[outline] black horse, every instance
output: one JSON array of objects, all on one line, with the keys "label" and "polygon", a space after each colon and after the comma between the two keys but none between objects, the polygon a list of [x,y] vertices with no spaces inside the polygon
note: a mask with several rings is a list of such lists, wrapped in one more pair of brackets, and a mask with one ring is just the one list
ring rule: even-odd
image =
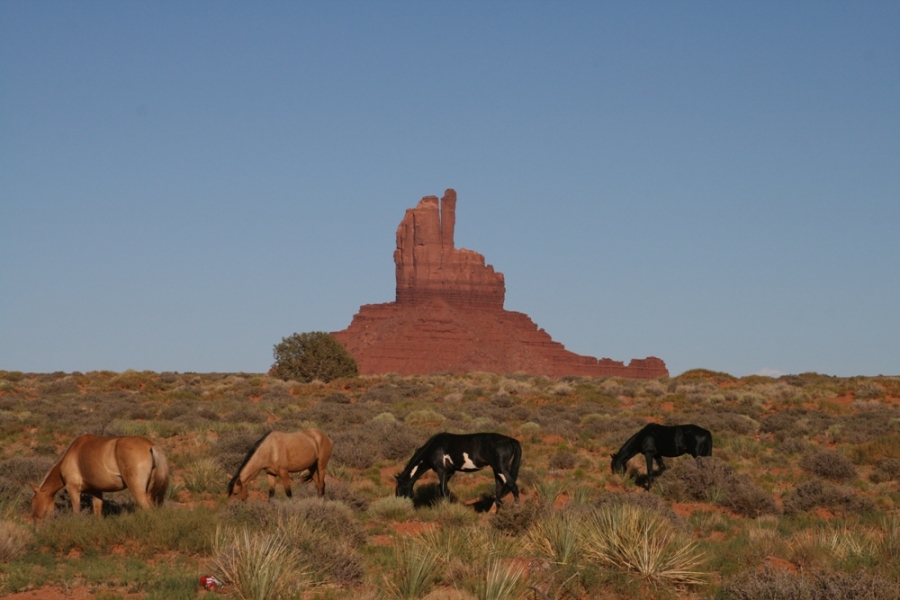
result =
[{"label": "black horse", "polygon": [[521,445],[516,439],[497,433],[452,434],[444,432],[435,435],[416,451],[402,472],[396,476],[396,496],[413,498],[413,485],[417,479],[429,470],[434,470],[440,481],[440,493],[442,497],[449,497],[447,482],[456,471],[473,472],[489,466],[493,469],[496,486],[496,504],[500,506],[502,496],[511,491],[516,502],[519,498],[519,491],[516,483],[521,460]]},{"label": "black horse", "polygon": [[652,423],[645,426],[624,444],[617,453],[612,454],[611,469],[613,473],[623,473],[627,462],[635,455],[641,453],[646,457],[648,477],[647,489],[652,483],[652,464],[654,459],[658,464],[661,472],[666,469],[661,457],[677,457],[689,452],[694,458],[712,455],[713,440],[711,432],[701,427],[691,424],[668,426]]}]

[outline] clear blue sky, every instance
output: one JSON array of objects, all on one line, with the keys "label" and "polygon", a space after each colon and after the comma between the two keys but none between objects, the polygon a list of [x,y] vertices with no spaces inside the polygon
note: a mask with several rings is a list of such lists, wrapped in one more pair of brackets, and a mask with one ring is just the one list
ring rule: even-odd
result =
[{"label": "clear blue sky", "polygon": [[395,230],[405,212],[423,196],[458,190],[456,245],[478,251],[507,279],[506,309],[524,312],[571,351],[618,360],[654,355],[664,359],[673,375],[695,367],[739,375],[817,372],[835,375],[900,375],[900,2],[52,2],[0,2],[0,369],[44,372],[80,370],[265,371],[272,363],[272,346],[293,332],[344,329],[361,304],[393,301]]}]

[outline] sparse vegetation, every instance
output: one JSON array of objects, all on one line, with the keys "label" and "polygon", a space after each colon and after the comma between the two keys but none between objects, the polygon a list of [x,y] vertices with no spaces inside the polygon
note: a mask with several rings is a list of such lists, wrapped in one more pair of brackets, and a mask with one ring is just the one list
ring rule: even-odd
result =
[{"label": "sparse vegetation", "polygon": [[[97,598],[127,597],[137,600],[200,598],[197,573],[216,573],[232,597],[307,598],[311,600],[373,600],[378,597],[435,598],[626,598],[756,599],[761,598],[897,598],[900,575],[900,378],[838,378],[816,375],[738,378],[699,369],[679,377],[649,381],[576,377],[561,379],[480,373],[426,377],[287,377],[240,373],[0,373],[0,595],[58,586],[84,586]],[[163,508],[141,512],[127,493],[105,494],[104,518],[73,514],[64,491],[57,496],[57,515],[34,528],[30,521],[30,483],[38,483],[68,443],[80,433],[147,435],[165,449],[172,472],[170,493]],[[394,477],[418,446],[438,431],[465,432],[490,430],[513,436],[522,443],[521,500],[493,508],[494,483],[489,471],[453,478],[453,500],[438,500],[436,478],[430,472],[418,483],[414,500],[394,497]],[[250,447],[267,431],[322,427],[336,443],[322,500],[296,476],[293,499],[267,501],[264,481],[256,482],[246,503],[227,503],[223,489]],[[609,455],[646,422],[696,423],[714,431],[714,457],[669,459],[648,493],[643,488],[644,460],[637,456],[626,475],[611,474]]]}]

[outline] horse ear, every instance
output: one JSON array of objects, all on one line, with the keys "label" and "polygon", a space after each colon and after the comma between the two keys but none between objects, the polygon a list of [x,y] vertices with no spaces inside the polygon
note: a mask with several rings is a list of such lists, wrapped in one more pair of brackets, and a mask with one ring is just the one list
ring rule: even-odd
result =
[{"label": "horse ear", "polygon": [[39,492],[40,488],[36,485],[32,483],[29,483],[29,485],[32,489],[35,494]]}]

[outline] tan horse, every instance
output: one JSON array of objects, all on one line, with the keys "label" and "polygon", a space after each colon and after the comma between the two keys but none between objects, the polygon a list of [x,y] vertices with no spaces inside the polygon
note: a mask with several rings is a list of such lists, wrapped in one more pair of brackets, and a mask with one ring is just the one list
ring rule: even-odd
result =
[{"label": "tan horse", "polygon": [[90,434],[84,434],[75,439],[63,455],[51,468],[39,486],[31,485],[34,495],[32,499],[33,517],[39,519],[52,512],[55,507],[53,497],[64,486],[68,492],[72,503],[74,513],[80,513],[81,492],[92,495],[93,514],[102,515],[102,494],[129,488],[140,507],[146,508],[163,503],[168,484],[169,471],[166,458],[161,449],[146,438],[133,436],[103,437]]},{"label": "tan horse", "polygon": [[304,481],[314,480],[320,496],[324,495],[326,466],[331,456],[333,446],[331,440],[323,431],[316,429],[289,433],[274,431],[265,435],[249,450],[242,463],[228,485],[228,497],[243,500],[247,498],[249,481],[256,477],[260,471],[265,470],[267,475],[269,488],[268,494],[270,499],[275,495],[276,477],[280,477],[287,497],[292,497],[290,474],[308,470]]}]

